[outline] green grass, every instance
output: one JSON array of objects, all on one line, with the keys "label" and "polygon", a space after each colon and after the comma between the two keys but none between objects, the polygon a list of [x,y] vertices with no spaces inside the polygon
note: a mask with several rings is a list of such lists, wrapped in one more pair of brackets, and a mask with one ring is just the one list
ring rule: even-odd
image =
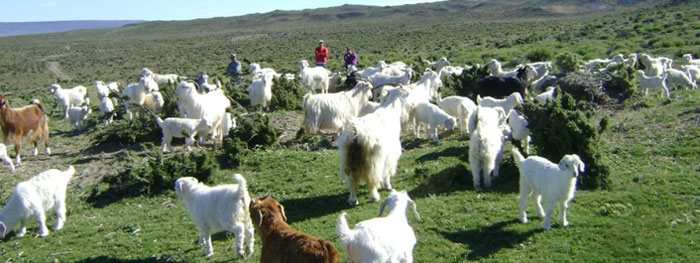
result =
[{"label": "green grass", "polygon": [[[513,66],[535,52],[556,56],[566,50],[586,58],[609,57],[616,53],[642,52],[679,58],[684,53],[700,54],[700,22],[693,4],[676,2],[669,5],[582,16],[526,17],[503,21],[512,10],[469,17],[455,11],[443,16],[390,15],[350,20],[334,20],[324,24],[305,21],[303,12],[294,14],[295,19],[288,23],[269,22],[255,27],[256,16],[180,22],[157,22],[111,30],[80,31],[46,35],[0,38],[0,84],[16,108],[37,97],[51,110],[55,104],[47,89],[57,79],[47,70],[46,61],[57,61],[72,79],[60,82],[65,87],[81,84],[89,87],[94,80],[133,82],[144,65],[157,72],[179,72],[191,76],[200,72],[222,72],[232,49],[248,60],[286,72],[295,72],[298,59],[311,59],[309,39],[327,39],[333,53],[351,44],[360,54],[360,64],[373,65],[378,60],[401,60],[419,67],[422,59],[451,55],[452,64],[483,63],[495,57]],[[555,223],[552,231],[540,231],[541,219],[533,218],[527,225],[517,221],[517,171],[507,151],[500,178],[495,179],[493,190],[474,191],[467,161],[468,138],[458,133],[447,135],[437,146],[422,140],[404,139],[404,152],[392,183],[395,189],[407,190],[417,204],[422,221],[406,213],[419,241],[414,250],[415,262],[630,262],[694,262],[699,260],[700,194],[700,90],[672,92],[673,99],[660,99],[657,94],[631,100],[614,110],[599,109],[594,121],[610,114],[609,128],[600,136],[604,160],[611,168],[607,190],[578,191],[569,211],[570,227],[562,228]],[[11,174],[0,165],[1,203],[6,203],[14,185],[46,169],[76,165],[77,172],[68,189],[68,214],[65,228],[44,238],[37,238],[37,222],[30,222],[27,237],[15,238],[12,233],[0,243],[0,262],[259,262],[261,243],[256,240],[255,255],[244,260],[236,257],[231,233],[216,234],[213,238],[214,256],[207,260],[196,243],[199,233],[182,203],[171,190],[152,197],[99,196],[103,199],[89,198],[109,188],[98,180],[103,176],[117,174],[128,165],[142,165],[159,142],[130,145],[92,145],[94,129],[75,133],[57,113],[51,118],[52,156],[23,157],[24,164]],[[349,225],[377,216],[379,203],[369,203],[366,186],[359,187],[359,207],[347,206],[348,194],[338,172],[339,155],[336,149],[305,150],[306,145],[283,144],[245,156],[237,169],[218,169],[212,178],[216,184],[233,183],[232,172],[242,173],[248,181],[249,189],[254,197],[269,193],[286,207],[290,226],[330,241],[345,255],[334,230],[337,215],[347,211]],[[294,137],[302,112],[270,112],[287,141]],[[340,61],[332,60],[330,66],[338,68]],[[91,87],[91,101],[97,101]],[[54,215],[47,222],[54,224]]]}]

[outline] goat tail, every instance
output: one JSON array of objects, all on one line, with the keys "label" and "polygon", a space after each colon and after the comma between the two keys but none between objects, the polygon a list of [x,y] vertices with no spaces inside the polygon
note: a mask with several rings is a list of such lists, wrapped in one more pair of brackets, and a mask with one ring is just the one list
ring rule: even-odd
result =
[{"label": "goat tail", "polygon": [[520,167],[520,165],[525,159],[523,156],[515,146],[512,146],[512,153],[514,160],[515,163],[517,167]]},{"label": "goat tail", "polygon": [[340,259],[338,251],[331,243],[325,240],[321,239],[320,241],[322,246],[325,251],[326,258],[325,258],[324,262],[340,262]]},{"label": "goat tail", "polygon": [[338,217],[336,227],[336,232],[338,236],[341,243],[345,245],[345,244],[349,244],[352,240],[352,231],[349,227],[347,223],[346,218],[347,213],[344,212]]},{"label": "goat tail", "polygon": [[302,103],[303,108],[306,110],[309,98],[311,97],[312,93],[310,92],[308,93],[303,96]]},{"label": "goat tail", "polygon": [[233,177],[237,182],[239,186],[238,190],[239,194],[244,195],[242,194],[247,195],[247,183],[244,177],[240,174],[236,174],[238,173],[234,174],[233,173]]}]

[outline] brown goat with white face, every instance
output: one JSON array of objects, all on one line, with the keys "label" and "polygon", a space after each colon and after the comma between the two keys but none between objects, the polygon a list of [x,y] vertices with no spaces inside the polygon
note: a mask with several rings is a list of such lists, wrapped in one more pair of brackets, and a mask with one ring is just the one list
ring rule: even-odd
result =
[{"label": "brown goat with white face", "polygon": [[282,205],[274,199],[266,195],[262,197],[252,200],[250,204],[250,215],[256,229],[262,240],[261,263],[324,263],[339,262],[338,250],[329,242],[304,233],[299,232],[289,226],[286,222],[287,219]]},{"label": "brown goat with white face", "polygon": [[33,155],[36,156],[38,152],[37,145],[40,140],[44,143],[47,155],[51,153],[48,144],[49,132],[48,123],[48,119],[44,112],[42,105],[38,103],[18,108],[10,108],[8,99],[0,94],[0,108],[2,119],[3,142],[7,145],[14,144],[16,153],[15,162],[20,165],[20,153],[22,142],[26,140],[34,144],[34,148]]}]

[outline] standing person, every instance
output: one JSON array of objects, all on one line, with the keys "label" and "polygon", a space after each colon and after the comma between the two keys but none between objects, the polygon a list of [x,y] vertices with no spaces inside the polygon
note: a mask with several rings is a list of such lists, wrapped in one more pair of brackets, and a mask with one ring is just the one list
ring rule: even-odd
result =
[{"label": "standing person", "polygon": [[328,50],[324,45],[324,41],[323,40],[319,40],[319,44],[317,48],[315,50],[315,56],[316,66],[321,66],[325,68],[329,51]]},{"label": "standing person", "polygon": [[237,60],[237,56],[234,52],[230,57],[232,62],[228,64],[227,73],[232,79],[236,80],[238,79],[240,74],[241,74],[241,63]]},{"label": "standing person", "polygon": [[345,56],[344,54],[344,59],[345,63],[344,67],[347,69],[349,65],[357,66],[357,54],[349,47],[347,47],[347,50]]}]

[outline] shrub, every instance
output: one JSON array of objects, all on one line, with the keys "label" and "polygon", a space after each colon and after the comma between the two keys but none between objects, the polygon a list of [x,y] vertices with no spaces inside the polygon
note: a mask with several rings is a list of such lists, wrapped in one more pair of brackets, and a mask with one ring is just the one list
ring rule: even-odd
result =
[{"label": "shrub", "polygon": [[636,93],[635,76],[635,69],[624,65],[618,65],[614,66],[608,67],[608,71],[613,73],[610,74],[604,79],[603,84],[604,92],[610,97],[618,100],[618,102],[622,102],[627,99],[631,97]]},{"label": "shrub", "polygon": [[156,142],[160,140],[162,136],[161,130],[153,118],[149,118],[143,119],[137,118],[130,120],[126,119],[116,121],[107,126],[101,125],[97,125],[93,137],[93,144],[99,146],[108,144],[128,145],[145,142]]},{"label": "shrub", "polygon": [[[112,192],[117,193],[121,196],[136,196],[141,195],[150,196],[154,196],[171,189],[178,178],[187,176],[197,178],[198,181],[205,183],[211,183],[212,174],[218,169],[216,159],[211,151],[202,151],[190,153],[178,153],[170,155],[164,155],[159,151],[154,151],[149,153],[148,162],[144,165],[128,165],[125,170],[117,174],[105,176],[101,181],[109,185],[107,192]],[[93,192],[93,198],[97,196],[97,192]]]},{"label": "shrub", "polygon": [[598,189],[607,187],[609,172],[609,167],[603,163],[600,135],[606,127],[606,118],[598,128],[590,124],[589,119],[594,113],[590,110],[586,109],[586,105],[581,102],[577,102],[570,96],[566,94],[558,94],[553,102],[544,105],[529,102],[522,105],[522,112],[527,117],[531,131],[532,143],[537,149],[538,155],[556,163],[566,154],[578,154],[586,165],[586,171],[578,182],[579,186],[585,189]]},{"label": "shrub", "polygon": [[466,69],[458,76],[452,76],[446,80],[445,87],[453,90],[458,95],[470,98],[470,99],[475,100],[476,96],[474,92],[476,88],[476,80],[488,76],[490,71],[487,66],[477,67],[476,66],[470,69]]},{"label": "shrub", "polygon": [[266,148],[276,143],[278,136],[278,132],[270,123],[269,119],[265,114],[257,113],[250,113],[244,116],[237,117],[237,127],[233,132],[233,137],[238,138],[247,144],[249,149],[254,149],[257,147]]},{"label": "shrub", "polygon": [[301,110],[302,108],[301,101],[303,97],[307,92],[307,90],[301,87],[298,83],[294,81],[290,81],[285,78],[275,78],[274,83],[272,88],[273,92],[270,104],[270,111],[283,110]]},{"label": "shrub", "polygon": [[583,63],[582,59],[579,55],[568,52],[564,52],[556,56],[554,64],[561,72],[574,72],[578,70]]},{"label": "shrub", "polygon": [[239,166],[243,161],[243,157],[247,155],[250,151],[247,147],[247,143],[243,141],[239,138],[232,136],[235,131],[231,131],[229,136],[226,136],[223,140],[222,144],[223,156],[225,157],[224,162],[227,166],[235,168]]},{"label": "shrub", "polygon": [[544,48],[539,48],[537,49],[532,51],[526,55],[526,58],[533,62],[542,61],[548,61],[552,59],[553,57],[553,53],[550,49]]}]

